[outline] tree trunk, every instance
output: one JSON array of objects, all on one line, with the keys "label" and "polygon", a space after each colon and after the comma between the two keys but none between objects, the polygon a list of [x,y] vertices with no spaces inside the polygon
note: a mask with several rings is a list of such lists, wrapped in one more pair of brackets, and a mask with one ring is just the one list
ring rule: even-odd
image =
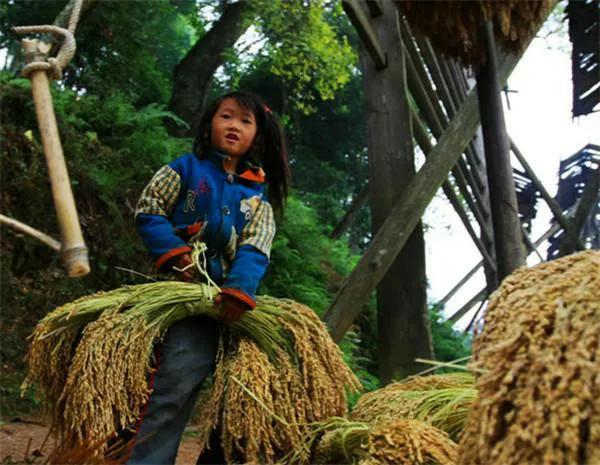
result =
[{"label": "tree trunk", "polygon": [[172,121],[166,121],[171,134],[177,136],[187,136],[194,135],[202,112],[206,105],[208,94],[214,73],[223,62],[223,52],[234,45],[247,28],[251,5],[247,0],[225,5],[224,10],[220,18],[214,24],[211,30],[201,37],[179,64],[175,68],[173,90],[169,105],[169,109],[188,124],[190,128],[183,128]]},{"label": "tree trunk", "polygon": [[[364,72],[364,81],[367,111],[368,142],[373,230],[374,235],[380,229],[404,189],[415,174],[410,113],[407,96],[404,56],[397,27],[397,11],[392,3],[383,3],[384,14],[377,18],[371,18],[371,22],[383,49],[387,54],[388,68],[377,70],[368,54],[362,51],[361,55]],[[432,344],[429,332],[426,297],[425,256],[422,229],[420,223],[412,232],[405,247],[395,260],[377,288],[378,328],[378,355],[380,379],[384,384],[395,378],[400,379],[419,371],[420,366],[414,362],[415,358],[432,358]]]}]

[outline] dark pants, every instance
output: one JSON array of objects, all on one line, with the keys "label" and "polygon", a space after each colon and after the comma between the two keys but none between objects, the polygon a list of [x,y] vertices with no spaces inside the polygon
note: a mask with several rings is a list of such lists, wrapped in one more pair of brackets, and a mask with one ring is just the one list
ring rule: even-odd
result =
[{"label": "dark pants", "polygon": [[[203,381],[213,371],[219,336],[219,326],[216,321],[207,317],[198,316],[186,318],[177,322],[169,328],[162,343],[158,349],[158,367],[153,380],[153,390],[141,419],[135,442],[127,463],[129,465],[153,465],[174,464],[181,437],[191,413]],[[223,463],[222,457],[214,456],[215,451],[209,451],[199,459],[197,463]],[[212,462],[205,462],[210,452]]]}]

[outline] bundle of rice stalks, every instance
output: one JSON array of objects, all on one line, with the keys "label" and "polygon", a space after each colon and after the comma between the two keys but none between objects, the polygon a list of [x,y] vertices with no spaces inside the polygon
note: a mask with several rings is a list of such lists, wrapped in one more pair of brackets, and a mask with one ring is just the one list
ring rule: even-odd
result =
[{"label": "bundle of rice stalks", "polygon": [[482,0],[463,2],[451,0],[434,0],[432,1],[396,1],[398,8],[403,12],[412,28],[429,38],[435,48],[447,56],[459,59],[467,64],[476,65],[486,61],[485,45],[482,27],[484,21],[493,21],[495,39],[505,50],[519,53],[532,37],[555,5],[556,0]]},{"label": "bundle of rice stalks", "polygon": [[521,268],[505,279],[501,286],[491,297],[483,331],[474,342],[474,367],[488,370],[476,381],[479,396],[475,401],[460,444],[460,462],[469,464],[504,465],[530,463],[558,464],[571,463],[600,463],[600,251],[587,251],[528,268]]},{"label": "bundle of rice stalks", "polygon": [[[240,339],[233,342],[219,354],[214,383],[210,399],[200,406],[201,410],[198,416],[201,420],[199,427],[203,448],[207,447],[211,432],[215,427],[219,430],[225,457],[228,463],[273,463],[281,459],[292,449],[302,448],[302,442],[313,423],[345,414],[347,409],[346,387],[355,391],[360,387],[358,380],[344,363],[339,349],[330,338],[324,325],[310,308],[290,300],[279,300],[268,297],[260,297],[257,308],[263,305],[276,305],[283,311],[277,320],[291,338],[292,352],[278,352],[277,364],[270,363],[268,357],[250,339]],[[308,452],[300,454],[299,463],[306,463],[309,457]]]},{"label": "bundle of rice stalks", "polygon": [[469,373],[452,373],[440,375],[419,376],[400,382],[392,383],[381,389],[363,395],[357,403],[350,416],[353,421],[365,422],[373,424],[389,419],[397,418],[422,420],[446,432],[454,439],[458,439],[464,427],[473,401],[477,393],[474,387],[474,376]]},{"label": "bundle of rice stalks", "polygon": [[456,465],[457,446],[445,433],[423,422],[416,420],[406,420],[402,419],[381,423],[370,432],[370,443],[367,453],[369,457],[359,462],[358,465],[414,465],[418,464],[435,465]]},{"label": "bundle of rice stalks", "polygon": [[[218,318],[218,312],[213,303],[216,288],[205,285],[168,281],[127,287],[83,298],[54,310],[40,322],[34,331],[28,357],[29,373],[25,384],[37,384],[45,395],[54,427],[64,448],[82,446],[91,438],[110,437],[134,424],[150,393],[147,383],[148,376],[152,371],[152,350],[171,324],[187,316],[200,314]],[[324,325],[310,309],[294,302],[259,297],[257,308],[229,327],[233,338],[222,348],[209,410],[213,411],[211,428],[223,424],[223,445],[228,454],[246,454],[249,460],[275,457],[274,451],[293,443],[302,423],[321,420],[332,415],[343,415],[346,405],[346,387],[355,390],[359,387],[358,381],[342,361],[340,350],[330,338]],[[273,415],[246,396],[243,410],[230,399],[243,400],[231,379],[234,375],[253,392],[271,396],[273,412],[288,419],[292,426],[289,433],[277,431]]]},{"label": "bundle of rice stalks", "polygon": [[[332,464],[387,465],[417,464],[438,465],[456,465],[456,444],[449,438],[447,434],[421,421],[406,419],[387,419],[372,425],[356,422],[333,422],[335,428],[328,431],[320,437],[315,448],[312,463],[319,464]],[[327,427],[332,425],[323,425]]]}]

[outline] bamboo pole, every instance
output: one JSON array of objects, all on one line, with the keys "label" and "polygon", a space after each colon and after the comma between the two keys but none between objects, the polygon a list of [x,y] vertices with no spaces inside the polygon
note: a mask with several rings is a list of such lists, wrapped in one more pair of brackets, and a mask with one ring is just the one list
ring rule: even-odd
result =
[{"label": "bamboo pole", "polygon": [[50,236],[23,223],[17,220],[8,217],[4,215],[0,214],[0,223],[6,224],[8,226],[17,231],[28,235],[40,241],[51,248],[57,252],[59,252],[61,247],[61,243]]},{"label": "bamboo pole", "polygon": [[[41,137],[46,159],[56,213],[61,235],[61,258],[70,277],[79,277],[88,274],[90,270],[87,251],[80,226],[77,212],[58,131],[49,84],[49,80],[45,70],[31,71],[29,77],[32,84],[32,93]],[[30,40],[24,39],[22,45],[25,55],[31,61],[39,61],[41,55],[37,40]]]}]

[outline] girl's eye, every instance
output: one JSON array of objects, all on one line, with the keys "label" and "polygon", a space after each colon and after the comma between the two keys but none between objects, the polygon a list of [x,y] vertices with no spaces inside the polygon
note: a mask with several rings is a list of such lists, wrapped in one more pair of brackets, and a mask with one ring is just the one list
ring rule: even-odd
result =
[{"label": "girl's eye", "polygon": [[228,114],[221,114],[221,117],[225,119],[229,119],[232,117]]},{"label": "girl's eye", "polygon": [[244,119],[243,122],[248,124],[252,124],[252,120],[248,119]]}]

